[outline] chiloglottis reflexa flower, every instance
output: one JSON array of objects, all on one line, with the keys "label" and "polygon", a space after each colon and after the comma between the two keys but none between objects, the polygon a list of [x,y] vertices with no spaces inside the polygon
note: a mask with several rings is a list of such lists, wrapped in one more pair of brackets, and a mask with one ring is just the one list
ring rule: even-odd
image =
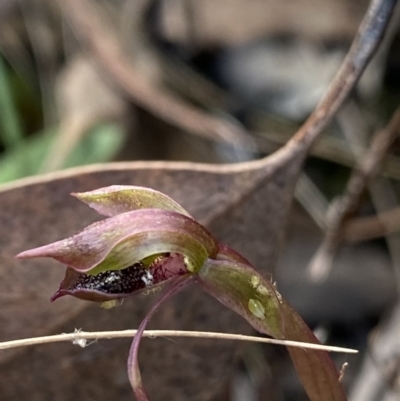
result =
[{"label": "chiloglottis reflexa flower", "polygon": [[218,243],[205,228],[198,223],[177,203],[162,193],[147,188],[126,186],[113,186],[84,193],[74,194],[77,198],[101,213],[111,217],[93,224],[74,236],[54,243],[20,253],[17,257],[22,258],[51,257],[67,266],[67,271],[58,291],[53,295],[52,301],[64,295],[72,295],[78,298],[100,302],[121,298],[142,291],[152,289],[163,284],[174,277],[193,274],[200,268],[209,257],[215,257],[218,251]]},{"label": "chiloglottis reflexa flower", "polygon": [[[218,243],[214,237],[184,209],[168,196],[151,189],[129,186],[112,186],[89,192],[72,194],[107,218],[91,225],[72,237],[20,253],[19,258],[51,257],[67,266],[66,274],[52,300],[68,295],[109,305],[118,299],[135,293],[157,289],[169,281],[170,285],[147,314],[139,327],[132,343],[128,364],[128,373],[131,384],[138,400],[143,401],[149,400],[144,388],[138,365],[138,353],[140,341],[146,325],[157,309],[166,299],[192,283],[196,283],[217,300],[243,317],[258,331],[276,338],[315,343],[319,342],[301,318],[281,296],[274,285],[260,274],[246,259],[229,247]],[[318,401],[329,392],[332,400],[346,401],[346,396],[340,383],[338,372],[327,352],[287,348],[311,401]]]}]

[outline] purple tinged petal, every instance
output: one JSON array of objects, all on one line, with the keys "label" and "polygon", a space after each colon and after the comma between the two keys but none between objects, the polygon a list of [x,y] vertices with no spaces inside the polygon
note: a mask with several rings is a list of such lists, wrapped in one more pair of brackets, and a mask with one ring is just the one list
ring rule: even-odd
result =
[{"label": "purple tinged petal", "polygon": [[88,205],[99,213],[106,216],[113,216],[130,211],[141,209],[154,208],[174,211],[190,217],[189,213],[176,202],[166,195],[158,191],[144,187],[134,186],[113,185],[113,186],[106,187],[87,192],[70,194]]},{"label": "purple tinged petal", "polygon": [[236,251],[229,247],[228,245],[219,243],[219,250],[216,259],[219,260],[229,260],[238,262],[238,263],[246,265],[251,266],[250,262],[241,255]]},{"label": "purple tinged petal", "polygon": [[51,257],[77,271],[93,274],[97,274],[102,271],[124,269],[150,256],[168,252],[180,253],[186,256],[191,265],[187,267],[193,271],[201,267],[207,257],[215,257],[218,251],[218,243],[204,227],[191,218],[178,213],[159,209],[142,209],[121,214],[90,225],[82,231],[72,237],[47,245],[20,253],[17,257],[22,258]]},{"label": "purple tinged petal", "polygon": [[[339,373],[327,351],[308,350],[294,347],[287,347],[288,350],[297,372],[310,399],[310,400],[339,401],[346,401],[347,399],[344,389],[339,380]],[[284,327],[284,339],[319,344],[319,342],[313,333],[302,319],[285,300],[282,300],[281,308],[285,324]]]}]

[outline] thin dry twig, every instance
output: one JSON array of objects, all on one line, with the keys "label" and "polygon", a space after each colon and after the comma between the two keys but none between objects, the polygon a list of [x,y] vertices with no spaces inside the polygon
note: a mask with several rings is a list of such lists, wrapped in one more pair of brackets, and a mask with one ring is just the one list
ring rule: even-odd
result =
[{"label": "thin dry twig", "polygon": [[400,338],[399,334],[400,326],[400,303],[397,301],[390,312],[374,331],[369,340],[369,352],[366,354],[363,362],[359,369],[359,373],[352,386],[349,399],[353,401],[393,401],[399,399],[400,390],[399,386],[400,364],[400,360],[398,351],[400,348]]},{"label": "thin dry twig", "polygon": [[369,181],[378,173],[387,152],[394,140],[400,133],[400,107],[393,116],[387,127],[374,135],[370,149],[365,154],[358,165],[353,172],[349,180],[345,191],[341,197],[333,201],[330,206],[327,214],[326,231],[324,239],[320,247],[314,256],[309,266],[309,273],[312,279],[316,281],[322,280],[327,277],[332,266],[334,256],[343,238],[343,225],[345,221],[356,209],[360,201],[362,195]]},{"label": "thin dry twig", "polygon": [[[310,150],[309,155],[315,157],[348,167],[352,168],[356,166],[358,160],[349,148],[347,141],[338,137],[334,137],[333,135],[322,135]],[[257,131],[255,140],[257,145],[260,150],[269,153],[273,152],[283,145],[290,139],[290,135],[281,132],[277,133],[271,132],[259,133]],[[400,157],[390,154],[385,159],[382,167],[381,174],[389,178],[400,180]]]},{"label": "thin dry twig", "polygon": [[289,142],[299,143],[303,143],[306,147],[310,146],[330,121],[343,103],[357,82],[379,45],[386,31],[396,5],[397,0],[372,0],[370,5],[348,53],[340,69],[331,84],[327,92],[308,119]]},{"label": "thin dry twig", "polygon": [[387,211],[381,212],[380,214],[372,216],[355,218],[344,223],[343,230],[343,237],[345,241],[354,242],[369,240],[385,236],[400,231],[400,206]]},{"label": "thin dry twig", "polygon": [[[348,147],[353,153],[357,160],[363,157],[369,145],[369,141],[367,133],[370,131],[367,123],[365,117],[355,102],[351,102],[338,116],[338,123],[342,126],[344,135],[347,139]],[[398,205],[397,198],[391,183],[387,178],[379,175],[369,182],[366,188],[369,192],[372,203],[378,215],[384,212],[393,209]],[[399,235],[393,233],[385,236],[385,239],[392,262],[393,271],[396,278],[398,288],[400,289],[400,260]],[[387,160],[389,155],[385,155],[385,160]]]},{"label": "thin dry twig", "polygon": [[[354,349],[330,346],[292,341],[281,340],[237,334],[209,332],[170,330],[145,330],[143,336],[148,338],[171,337],[199,338],[208,339],[230,340],[254,342],[264,343],[312,349],[322,350],[330,352],[359,353]],[[90,340],[124,338],[131,338],[136,334],[137,330],[108,331],[94,332],[85,332],[77,329],[74,333],[65,333],[56,335],[37,337],[8,341],[4,342],[0,342],[0,350],[44,344],[58,342],[75,342],[82,339]]]},{"label": "thin dry twig", "polygon": [[295,191],[295,196],[298,201],[318,226],[319,228],[323,229],[325,226],[325,216],[329,206],[329,202],[328,201],[319,189],[308,176],[305,172],[304,172],[299,175]]}]

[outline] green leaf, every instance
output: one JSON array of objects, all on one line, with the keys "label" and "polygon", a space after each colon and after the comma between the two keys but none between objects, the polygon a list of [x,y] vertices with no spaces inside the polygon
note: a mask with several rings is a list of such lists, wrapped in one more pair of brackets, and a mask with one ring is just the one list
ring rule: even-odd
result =
[{"label": "green leaf", "polygon": [[208,260],[207,264],[199,271],[199,283],[205,290],[216,298],[222,303],[242,316],[258,331],[276,338],[282,339],[283,322],[281,318],[280,303],[280,295],[269,281],[265,280],[257,271],[250,266],[233,261],[225,260]]},{"label": "green leaf", "polygon": [[87,133],[69,156],[62,168],[67,168],[82,165],[105,162],[113,159],[118,151],[122,148],[125,139],[125,135],[119,124],[109,124],[99,125],[93,128]]},{"label": "green leaf", "polygon": [[[46,131],[38,132],[30,138],[21,141],[17,147],[5,153],[0,159],[0,183],[3,183],[27,176],[36,175],[39,171],[40,166],[48,151],[55,135],[57,135],[57,130],[53,128]],[[62,167],[69,167],[88,164],[103,162],[111,160],[122,146],[124,139],[124,134],[117,124],[110,124],[96,127],[91,130],[82,140],[67,159],[66,164]]]},{"label": "green leaf", "polygon": [[9,83],[9,75],[3,58],[0,54],[0,108],[1,112],[0,125],[0,137],[3,143],[6,148],[12,148],[18,145],[22,141],[23,135],[23,131],[20,122],[20,118]]}]

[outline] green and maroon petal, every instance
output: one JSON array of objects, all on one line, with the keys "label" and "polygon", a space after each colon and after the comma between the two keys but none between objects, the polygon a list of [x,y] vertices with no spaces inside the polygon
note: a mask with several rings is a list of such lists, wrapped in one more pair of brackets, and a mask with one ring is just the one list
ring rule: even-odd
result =
[{"label": "green and maroon petal", "polygon": [[182,254],[187,258],[186,262],[190,271],[197,271],[203,264],[208,257],[214,258],[218,251],[218,243],[214,238],[205,228],[190,217],[175,212],[158,209],[141,209],[117,215],[91,225],[72,237],[47,245],[20,253],[17,257],[22,258],[51,257],[77,271],[95,275],[103,271],[124,269],[151,256],[169,252]]},{"label": "green and maroon petal", "polygon": [[70,194],[88,205],[99,213],[106,216],[111,216],[139,209],[143,209],[154,208],[174,211],[178,213],[190,216],[188,212],[172,199],[166,195],[158,191],[148,188],[136,186],[113,185],[113,186],[106,187],[87,192]]}]

